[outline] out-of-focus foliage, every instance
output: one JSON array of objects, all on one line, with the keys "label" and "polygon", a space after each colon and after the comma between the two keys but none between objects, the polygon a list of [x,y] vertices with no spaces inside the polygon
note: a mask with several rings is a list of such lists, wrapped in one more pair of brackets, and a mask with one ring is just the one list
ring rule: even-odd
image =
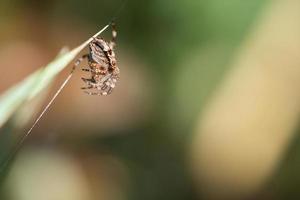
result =
[{"label": "out-of-focus foliage", "polygon": [[[79,89],[82,84],[79,78],[89,76],[79,72],[34,131],[32,137],[25,145],[32,146],[16,161],[20,167],[23,160],[27,168],[11,167],[12,175],[7,177],[11,182],[18,182],[18,178],[27,173],[26,179],[37,181],[35,177],[26,158],[34,160],[32,168],[40,170],[40,174],[55,172],[55,166],[61,167],[62,171],[70,169],[77,172],[78,181],[82,181],[84,193],[92,193],[91,199],[117,199],[109,193],[119,194],[124,199],[164,199],[199,199],[199,194],[192,180],[192,176],[186,163],[188,159],[186,153],[195,125],[198,116],[205,109],[210,97],[214,94],[228,70],[234,56],[240,53],[239,48],[260,15],[271,1],[209,0],[147,0],[143,1],[129,0],[118,14],[119,7],[123,5],[123,0],[96,0],[84,1],[78,0],[46,1],[2,0],[0,10],[0,66],[2,71],[0,89],[3,91],[21,80],[33,71],[49,62],[63,45],[67,45],[72,47],[85,40],[102,26],[108,23],[115,14],[118,29],[117,50],[118,63],[121,70],[121,78],[114,93],[108,97],[100,97],[85,96]],[[299,163],[288,158],[286,162],[262,192],[262,196],[276,190],[284,198],[290,189],[295,187],[298,181],[294,167]],[[66,166],[47,163],[49,171],[41,169],[43,165],[39,158],[43,156],[43,151],[39,154],[33,155],[38,148],[47,149],[46,155],[55,162],[60,159],[68,159]],[[26,184],[15,186],[9,183],[2,195],[9,195],[26,189]],[[27,129],[14,130],[8,121],[3,132],[19,136]],[[299,150],[295,147],[289,155],[299,155]],[[102,36],[109,39],[112,34],[107,30]],[[97,192],[99,188],[107,188],[106,197],[101,191]],[[64,72],[58,80],[63,80],[69,72]],[[0,142],[1,149],[6,149],[5,143]],[[57,148],[62,156],[57,159]],[[109,182],[110,178],[118,181]],[[299,195],[296,190],[293,195]]]}]

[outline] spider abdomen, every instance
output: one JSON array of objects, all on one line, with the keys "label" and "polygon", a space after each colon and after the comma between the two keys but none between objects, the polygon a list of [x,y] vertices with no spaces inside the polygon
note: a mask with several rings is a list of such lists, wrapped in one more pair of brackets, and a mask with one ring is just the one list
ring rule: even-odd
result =
[{"label": "spider abdomen", "polygon": [[87,90],[86,89],[96,90],[96,92],[92,92],[84,91],[88,94],[93,95],[106,95],[110,94],[115,87],[116,83],[119,78],[119,68],[117,67],[117,63],[114,50],[115,44],[116,31],[113,28],[113,36],[112,41],[108,42],[101,38],[95,38],[90,42],[89,46],[88,63],[90,69],[86,69],[83,71],[90,71],[90,79],[81,78],[88,86],[81,89]]}]

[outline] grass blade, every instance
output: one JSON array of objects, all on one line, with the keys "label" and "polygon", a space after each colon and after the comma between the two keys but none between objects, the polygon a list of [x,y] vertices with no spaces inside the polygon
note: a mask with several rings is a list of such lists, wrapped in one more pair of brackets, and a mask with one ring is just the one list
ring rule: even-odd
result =
[{"label": "grass blade", "polygon": [[0,97],[0,128],[4,125],[13,114],[15,112],[27,101],[29,101],[36,96],[48,86],[53,80],[78,54],[81,51],[92,41],[93,37],[96,37],[108,28],[110,24],[108,24],[92,37],[71,51],[63,53],[45,67],[37,70],[30,75],[22,81],[6,91]]}]

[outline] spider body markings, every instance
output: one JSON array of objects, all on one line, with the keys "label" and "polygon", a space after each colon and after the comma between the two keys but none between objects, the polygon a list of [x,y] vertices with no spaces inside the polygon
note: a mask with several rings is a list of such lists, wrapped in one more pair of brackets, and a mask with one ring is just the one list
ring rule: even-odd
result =
[{"label": "spider body markings", "polygon": [[[83,59],[87,59],[88,61],[89,68],[83,68],[82,71],[90,72],[91,76],[90,78],[81,78],[86,84],[86,86],[81,88],[86,94],[93,95],[107,95],[111,93],[115,87],[116,83],[119,78],[120,69],[117,67],[117,63],[115,54],[114,49],[116,45],[115,41],[117,34],[114,23],[112,25],[112,41],[108,42],[102,38],[94,38],[89,44],[89,53],[84,55],[75,62],[74,68],[80,64]],[[89,91],[93,89],[95,91]]]}]

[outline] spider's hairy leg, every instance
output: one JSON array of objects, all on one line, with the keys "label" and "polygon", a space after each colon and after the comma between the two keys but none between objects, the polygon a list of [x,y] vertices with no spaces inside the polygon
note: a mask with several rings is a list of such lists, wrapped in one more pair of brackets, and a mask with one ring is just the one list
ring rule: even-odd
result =
[{"label": "spider's hairy leg", "polygon": [[117,33],[116,28],[116,24],[113,22],[111,26],[112,26],[112,41],[115,42],[116,41]]},{"label": "spider's hairy leg", "polygon": [[106,90],[109,86],[105,84],[101,87],[101,90]]},{"label": "spider's hairy leg", "polygon": [[93,83],[93,79],[81,78],[83,81],[89,85],[92,85]]},{"label": "spider's hairy leg", "polygon": [[73,73],[77,67],[84,59],[88,58],[88,54],[84,54],[86,55],[83,55],[75,61],[75,62],[71,71],[71,73]]},{"label": "spider's hairy leg", "polygon": [[89,86],[85,87],[81,87],[82,90],[91,89],[94,87],[92,86]]},{"label": "spider's hairy leg", "polygon": [[105,96],[109,93],[105,92],[91,92],[85,91],[83,92],[89,95],[92,95]]},{"label": "spider's hairy leg", "polygon": [[113,90],[113,87],[110,87],[107,92],[107,94],[111,94]]},{"label": "spider's hairy leg", "polygon": [[112,50],[116,45],[116,39],[117,35],[116,26],[114,22],[111,24],[112,30],[112,38],[109,44]]}]

